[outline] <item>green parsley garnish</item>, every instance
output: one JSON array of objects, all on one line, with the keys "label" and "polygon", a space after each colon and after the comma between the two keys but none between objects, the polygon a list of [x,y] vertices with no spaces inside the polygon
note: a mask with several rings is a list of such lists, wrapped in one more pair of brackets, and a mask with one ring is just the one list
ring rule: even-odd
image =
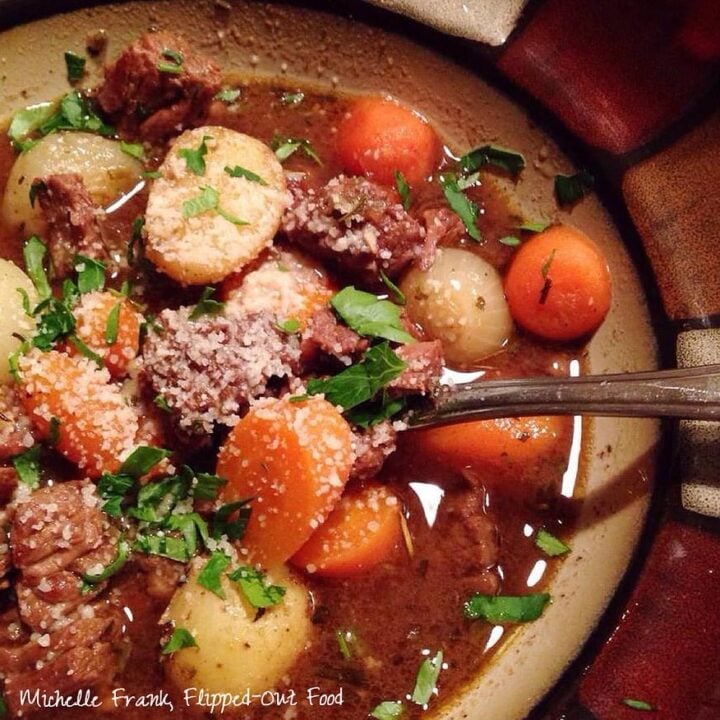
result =
[{"label": "green parsley garnish", "polygon": [[311,379],[306,386],[309,395],[324,393],[327,400],[348,410],[372,399],[379,391],[402,373],[407,366],[390,347],[387,341],[367,349],[359,363],[352,365],[336,375],[325,379]]},{"label": "green parsley garnish", "polygon": [[538,233],[543,231],[549,227],[551,223],[544,221],[527,221],[517,227],[517,229],[525,231]]},{"label": "green parsley garnish", "polygon": [[142,143],[131,143],[123,141],[120,141],[120,147],[121,151],[129,156],[141,161],[145,161],[146,157],[144,147]]},{"label": "green parsley garnish", "polygon": [[376,720],[393,720],[400,717],[403,712],[403,706],[401,702],[397,701],[384,701],[379,704],[371,711],[370,716]]},{"label": "green parsley garnish", "polygon": [[287,159],[299,150],[316,162],[319,166],[323,164],[317,153],[309,141],[304,138],[290,138],[282,136],[275,136],[271,142],[271,148],[275,151],[276,155],[281,162]]},{"label": "green parsley garnish", "polygon": [[540,529],[537,534],[535,541],[535,545],[547,555],[551,557],[554,557],[562,555],[570,551],[570,547],[544,529]]},{"label": "green parsley garnish", "polygon": [[500,238],[498,242],[504,245],[511,247],[515,247],[520,246],[521,242],[520,238],[513,236],[505,236]]},{"label": "green parsley garnish", "polygon": [[267,182],[255,173],[240,166],[237,165],[233,167],[227,166],[223,169],[229,176],[236,178],[244,178],[264,186],[267,186]]},{"label": "green parsley garnish", "polygon": [[537,593],[520,596],[496,596],[480,594],[473,595],[464,605],[464,616],[469,619],[483,619],[489,622],[498,624],[530,622],[539,618],[550,601],[550,595],[546,593]]},{"label": "green parsley garnish", "polygon": [[108,315],[105,331],[105,340],[107,345],[112,345],[117,342],[119,329],[119,320],[121,308],[121,302],[117,302],[113,307]]},{"label": "green parsley garnish", "polygon": [[276,327],[283,332],[288,334],[292,334],[298,332],[300,328],[300,321],[296,318],[290,318],[280,322],[276,322]]},{"label": "green parsley garnish", "polygon": [[350,631],[337,630],[335,634],[341,655],[345,660],[349,660],[352,655],[350,645],[354,640],[354,633]]},{"label": "green parsley garnish", "polygon": [[21,483],[32,489],[39,487],[40,475],[40,455],[41,449],[39,444],[12,458],[12,462]]},{"label": "green parsley garnish", "polygon": [[138,446],[127,458],[122,464],[117,473],[131,476],[137,479],[145,475],[160,462],[171,455],[170,451],[165,449],[152,446]]},{"label": "green parsley garnish", "polygon": [[207,285],[203,290],[201,297],[189,315],[189,320],[195,320],[204,315],[215,315],[221,313],[225,307],[225,303],[211,299],[215,292],[215,288]]},{"label": "green parsley garnish", "polygon": [[227,484],[227,480],[217,475],[206,473],[197,473],[195,477],[195,483],[193,489],[193,494],[196,499],[207,500],[216,500],[220,489]]},{"label": "green parsley garnish", "polygon": [[44,266],[44,259],[47,253],[47,248],[37,235],[33,235],[27,241],[24,246],[23,251],[24,260],[27,272],[37,292],[39,298],[43,300],[50,297],[52,293]]},{"label": "green parsley garnish", "polygon": [[183,148],[178,151],[178,155],[183,158],[186,162],[187,169],[194,174],[198,176],[204,175],[206,171],[205,157],[208,151],[206,141],[213,139],[207,135],[202,138],[201,143],[197,149]]},{"label": "green parsley garnish", "polygon": [[197,577],[197,583],[209,590],[220,598],[225,599],[225,593],[222,587],[221,577],[230,564],[230,560],[225,553],[216,550],[211,555]]},{"label": "green parsley garnish", "polygon": [[470,237],[477,242],[481,242],[482,238],[476,223],[478,215],[478,208],[476,204],[465,195],[458,185],[458,177],[453,173],[444,173],[439,176],[439,182],[446,198],[451,208],[460,218],[463,222]]},{"label": "green parsley garnish", "polygon": [[153,404],[161,410],[168,413],[172,412],[172,409],[168,403],[166,399],[162,394],[157,394],[153,400]]},{"label": "green parsley garnish", "polygon": [[399,305],[404,306],[406,303],[406,298],[404,294],[400,289],[386,274],[381,268],[380,270],[380,278],[388,290],[389,295],[392,297],[393,301]]},{"label": "green parsley garnish", "polygon": [[230,580],[237,583],[248,601],[254,608],[266,608],[280,603],[286,592],[284,587],[267,584],[265,576],[262,572],[250,566],[241,566],[228,575]]},{"label": "green parsley garnish", "polygon": [[[251,508],[249,505],[253,498],[247,498],[228,503],[219,508],[215,514],[212,525],[212,537],[217,540],[225,536],[232,541],[240,540],[244,535],[251,513]],[[230,519],[236,515],[235,520]]]},{"label": "green parsley garnish", "polygon": [[394,174],[396,187],[402,202],[403,207],[406,211],[410,209],[411,200],[410,187],[404,175],[400,170],[396,170]]},{"label": "green parsley garnish", "polygon": [[157,69],[161,72],[169,74],[181,74],[183,70],[183,65],[184,59],[182,53],[171,49],[165,48],[161,54],[164,60],[157,63]]},{"label": "green parsley garnish", "polygon": [[171,637],[167,643],[162,647],[162,654],[167,655],[172,654],[182,649],[192,647],[198,647],[197,643],[192,635],[187,629],[178,627],[174,629]]},{"label": "green parsley garnish", "polygon": [[222,208],[219,203],[219,193],[213,188],[209,186],[200,186],[201,195],[195,198],[183,202],[182,209],[182,214],[184,219],[188,219],[204,212],[210,211],[214,211],[228,221],[236,225],[247,225],[247,222],[234,216],[230,213]]},{"label": "green parsley garnish", "polygon": [[85,73],[86,58],[71,51],[65,51],[64,56],[66,66],[68,82],[72,84],[80,80]]},{"label": "green parsley garnish", "polygon": [[642,711],[654,711],[655,708],[649,703],[645,701],[629,698],[624,698],[622,701],[623,704],[632,709]]},{"label": "green parsley garnish", "polygon": [[223,102],[227,104],[231,104],[238,100],[241,95],[241,90],[234,88],[223,88],[216,94],[215,99],[219,101]]},{"label": "green parsley garnish", "polygon": [[507,172],[513,176],[517,176],[525,166],[525,160],[523,155],[512,150],[494,145],[485,145],[472,150],[459,159],[464,173],[471,173],[490,166]]},{"label": "green parsley garnish", "polygon": [[130,552],[130,546],[121,535],[118,541],[116,556],[113,561],[106,566],[101,572],[94,574],[84,572],[81,576],[84,582],[90,585],[94,585],[104,581],[121,570],[127,562]]},{"label": "green parsley garnish", "polygon": [[105,274],[106,266],[101,262],[79,254],[74,257],[73,263],[75,269],[78,274],[77,285],[78,291],[83,294],[97,290],[103,290],[105,283]]},{"label": "green parsley garnish", "polygon": [[280,98],[281,103],[287,106],[292,106],[299,105],[303,101],[305,96],[303,92],[299,91],[295,92],[283,92]]},{"label": "green parsley garnish", "polygon": [[421,665],[417,675],[415,687],[411,697],[411,701],[416,704],[423,706],[427,705],[435,692],[437,682],[443,663],[443,652],[439,651],[432,659],[426,658]]},{"label": "green parsley garnish", "polygon": [[101,368],[103,367],[103,359],[96,353],[83,341],[76,335],[71,335],[67,337],[68,341],[81,355],[94,362]]},{"label": "green parsley garnish", "polygon": [[571,205],[579,201],[593,189],[595,182],[594,177],[587,170],[582,170],[577,173],[569,176],[560,174],[556,175],[554,185],[555,193],[558,204],[562,206],[566,206]]},{"label": "green parsley garnish", "polygon": [[335,295],[330,302],[333,308],[348,326],[360,335],[381,338],[401,343],[411,343],[415,339],[404,329],[401,319],[401,310],[399,306],[388,300],[383,300],[372,294],[358,290],[352,286],[348,286]]}]

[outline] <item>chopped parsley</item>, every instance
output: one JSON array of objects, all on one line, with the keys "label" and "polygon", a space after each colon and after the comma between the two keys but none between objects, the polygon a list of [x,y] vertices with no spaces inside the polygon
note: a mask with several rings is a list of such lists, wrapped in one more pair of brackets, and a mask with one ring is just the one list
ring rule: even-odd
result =
[{"label": "chopped parsley", "polygon": [[543,529],[540,529],[537,534],[535,541],[535,545],[547,555],[551,557],[555,557],[565,554],[570,551],[570,547],[547,531]]},{"label": "chopped parsley", "polygon": [[629,698],[624,698],[622,701],[623,704],[632,709],[642,711],[654,711],[655,708],[649,703],[645,701]]},{"label": "chopped parsley", "polygon": [[40,455],[41,449],[39,444],[12,458],[12,463],[21,483],[32,489],[39,487],[40,477]]},{"label": "chopped parsley", "polygon": [[215,95],[215,99],[219,101],[223,102],[227,104],[231,104],[235,102],[240,98],[241,94],[241,90],[236,88],[223,88]]},{"label": "chopped parsley", "polygon": [[257,174],[249,170],[238,165],[233,167],[227,166],[223,169],[227,174],[234,178],[244,178],[264,186],[267,186],[267,182]]},{"label": "chopped parsley", "polygon": [[406,365],[390,347],[387,341],[367,349],[360,362],[352,365],[336,375],[325,379],[311,379],[307,384],[308,395],[324,394],[327,400],[348,410],[374,398],[377,393],[405,370]]},{"label": "chopped parsley", "polygon": [[406,298],[404,294],[400,289],[386,274],[381,268],[380,270],[380,278],[388,290],[389,295],[393,298],[393,301],[399,305],[406,305]]},{"label": "chopped parsley", "polygon": [[103,570],[98,573],[83,573],[81,576],[84,582],[90,585],[94,585],[104,581],[118,572],[123,568],[127,561],[130,553],[130,546],[121,534],[118,542],[116,556]]},{"label": "chopped parsley", "polygon": [[106,266],[101,262],[79,254],[74,257],[73,263],[75,269],[78,274],[77,283],[78,291],[83,294],[97,290],[102,290],[105,285],[105,274]]},{"label": "chopped parsley", "polygon": [[499,243],[511,247],[515,247],[520,246],[521,242],[520,238],[513,236],[505,236],[499,239]]},{"label": "chopped parsley", "polygon": [[415,339],[404,329],[401,319],[401,307],[388,300],[382,300],[373,294],[358,290],[352,286],[348,286],[332,297],[330,303],[337,313],[349,327],[359,334],[365,336],[382,338],[400,343],[411,343]]},{"label": "chopped parsley", "polygon": [[[220,507],[215,514],[212,525],[212,537],[218,541],[223,535],[232,541],[240,540],[244,535],[251,513],[251,508],[249,505],[253,498],[247,498],[228,503]],[[233,516],[236,516],[233,521]]]},{"label": "chopped parsley", "polygon": [[129,475],[135,478],[139,478],[145,475],[160,462],[171,455],[170,451],[165,449],[152,446],[138,446],[127,458],[122,464],[118,472],[120,474]]},{"label": "chopped parsley", "polygon": [[507,172],[514,177],[518,175],[526,165],[523,155],[515,151],[495,145],[485,145],[474,149],[464,155],[460,159],[461,166],[465,174],[472,173],[489,166]]},{"label": "chopped parsley", "polygon": [[215,288],[211,286],[207,286],[203,289],[201,297],[189,315],[189,320],[195,320],[204,315],[215,315],[221,313],[225,307],[225,303],[211,299],[215,292]]},{"label": "chopped parsley", "polygon": [[120,141],[120,147],[121,151],[129,156],[141,161],[145,161],[146,157],[144,147],[142,143],[131,143],[123,141]]},{"label": "chopped parsley", "polygon": [[43,300],[51,296],[52,292],[44,266],[44,259],[47,253],[47,248],[37,235],[33,235],[26,242],[23,249],[23,253],[26,270],[35,288],[40,299]]},{"label": "chopped parsley", "polygon": [[250,566],[241,566],[228,575],[230,580],[237,583],[248,601],[255,608],[266,608],[280,603],[286,592],[285,587],[267,584],[264,573]]},{"label": "chopped parsley", "polygon": [[457,175],[453,173],[444,173],[439,176],[439,182],[451,209],[460,217],[470,237],[477,242],[481,242],[482,238],[476,223],[478,215],[478,207],[473,201],[469,199],[459,187]]},{"label": "chopped parsley", "polygon": [[550,595],[546,593],[536,593],[522,596],[496,596],[480,594],[473,595],[464,605],[464,616],[469,619],[483,619],[489,622],[498,624],[530,622],[539,618],[550,601]]},{"label": "chopped parsley", "polygon": [[122,302],[118,302],[113,307],[108,315],[104,336],[107,345],[112,345],[117,342],[119,329],[119,321]]},{"label": "chopped parsley", "polygon": [[32,135],[36,133],[40,128],[52,118],[56,111],[56,104],[47,102],[29,106],[15,113],[12,118],[8,131],[8,135],[12,142],[15,148],[23,152],[30,149],[34,145],[36,141],[27,139]]},{"label": "chopped parsley", "polygon": [[411,202],[411,194],[410,187],[404,175],[399,169],[394,172],[395,184],[403,206],[406,211],[409,210]]},{"label": "chopped parsley", "polygon": [[275,136],[271,142],[271,147],[275,152],[278,159],[282,162],[287,159],[300,150],[319,165],[323,164],[319,156],[309,141],[304,138],[292,138],[281,136]]},{"label": "chopped parsley", "polygon": [[280,98],[280,102],[284,105],[289,106],[295,106],[300,104],[305,98],[305,94],[300,91],[295,92],[283,92]]},{"label": "chopped parsley", "polygon": [[582,170],[573,175],[564,175],[560,174],[556,175],[554,183],[554,188],[557,201],[560,206],[569,206],[579,201],[593,189],[595,182],[594,177],[587,170]]},{"label": "chopped parsley", "polygon": [[158,179],[162,177],[161,171],[157,170],[146,170],[141,173],[142,176],[147,179]]},{"label": "chopped parsley", "polygon": [[211,555],[197,577],[197,583],[209,590],[220,598],[225,599],[225,593],[222,587],[221,577],[230,564],[230,559],[225,553],[216,550]]},{"label": "chopped parsley", "polygon": [[65,51],[64,56],[67,73],[68,82],[72,84],[80,80],[84,76],[85,72],[86,58],[71,51]]},{"label": "chopped parsley", "polygon": [[296,318],[290,318],[280,322],[276,322],[276,327],[283,332],[288,334],[292,334],[298,332],[300,328],[300,321]]},{"label": "chopped parsley", "polygon": [[156,67],[161,72],[169,74],[181,74],[183,70],[183,66],[184,58],[182,53],[168,48],[164,48],[161,54],[164,60],[158,62]]},{"label": "chopped parsley", "polygon": [[70,335],[67,339],[70,344],[84,357],[96,363],[101,369],[103,366],[103,359],[96,353],[83,341],[76,335]]},{"label": "chopped parsley", "polygon": [[60,301],[53,297],[48,297],[35,308],[34,315],[41,315],[36,327],[36,333],[30,343],[38,349],[45,350],[51,349],[56,341],[73,333],[76,325],[75,319],[68,306],[68,301]]},{"label": "chopped parsley", "polygon": [[198,149],[184,148],[178,150],[178,155],[186,160],[186,166],[188,170],[197,176],[205,175],[206,169],[205,157],[208,151],[206,141],[213,137],[204,135]]},{"label": "chopped parsley", "polygon": [[201,195],[183,202],[182,209],[182,215],[185,220],[208,211],[214,211],[228,221],[236,225],[247,225],[247,222],[234,216],[230,213],[222,208],[219,203],[219,193],[213,188],[209,186],[200,186]]},{"label": "chopped parsley", "polygon": [[192,647],[198,647],[196,642],[192,634],[187,629],[178,627],[174,629],[168,642],[162,647],[162,654],[167,655],[172,654],[182,649]]},{"label": "chopped parsley", "polygon": [[417,675],[415,686],[411,697],[411,701],[418,705],[424,706],[428,704],[436,690],[437,682],[443,663],[443,652],[439,650],[433,658],[426,658],[421,665]]},{"label": "chopped parsley", "polygon": [[398,701],[385,701],[380,703],[371,711],[370,716],[376,720],[393,720],[400,717],[403,713],[404,709],[402,703]]},{"label": "chopped parsley", "polygon": [[227,480],[217,475],[206,473],[197,473],[195,477],[195,483],[193,489],[193,494],[196,499],[205,500],[214,500],[218,497],[219,490],[227,484]]},{"label": "chopped parsley", "polygon": [[154,397],[153,404],[161,410],[165,412],[172,412],[172,409],[168,403],[166,399],[162,394],[159,394]]},{"label": "chopped parsley", "polygon": [[402,397],[392,398],[384,390],[379,400],[372,401],[346,411],[345,416],[350,422],[362,428],[367,429],[385,420],[390,418],[406,409],[406,400]]},{"label": "chopped parsley", "polygon": [[519,230],[538,233],[543,231],[549,227],[551,223],[544,221],[526,221],[517,227]]},{"label": "chopped parsley", "polygon": [[352,631],[337,630],[335,633],[340,653],[345,660],[349,660],[352,655],[350,644],[354,641],[355,637]]}]

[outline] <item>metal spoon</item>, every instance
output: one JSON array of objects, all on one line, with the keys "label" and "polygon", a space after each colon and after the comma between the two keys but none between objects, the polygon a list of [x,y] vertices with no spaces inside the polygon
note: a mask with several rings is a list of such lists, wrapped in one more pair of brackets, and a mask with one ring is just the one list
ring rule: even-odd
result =
[{"label": "metal spoon", "polygon": [[568,378],[547,377],[484,381],[442,387],[408,418],[409,427],[423,427],[485,419],[539,415],[594,415],[636,417],[673,417],[703,420],[720,420],[720,364],[689,368]]}]

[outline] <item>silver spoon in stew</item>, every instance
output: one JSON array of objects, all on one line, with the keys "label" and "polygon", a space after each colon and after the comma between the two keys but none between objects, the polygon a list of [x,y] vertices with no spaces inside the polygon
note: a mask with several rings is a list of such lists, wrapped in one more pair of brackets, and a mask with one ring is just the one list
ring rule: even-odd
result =
[{"label": "silver spoon in stew", "polygon": [[443,386],[407,418],[410,428],[417,428],[486,419],[540,415],[593,415],[635,417],[671,417],[701,420],[720,420],[720,364],[688,368],[565,378],[548,377],[498,380]]}]

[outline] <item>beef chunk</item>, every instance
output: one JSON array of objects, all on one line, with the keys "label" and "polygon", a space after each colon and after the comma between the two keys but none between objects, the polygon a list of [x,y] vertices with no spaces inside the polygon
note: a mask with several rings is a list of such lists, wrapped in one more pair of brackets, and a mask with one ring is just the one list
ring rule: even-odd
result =
[{"label": "beef chunk", "polygon": [[[97,93],[97,102],[123,136],[134,138],[139,136],[150,141],[163,141],[187,128],[197,127],[202,124],[209,106],[222,84],[220,69],[214,62],[195,51],[184,39],[168,32],[145,33],[105,69],[105,78]],[[174,65],[178,72],[170,71]]]},{"label": "beef chunk", "polygon": [[433,391],[437,385],[443,365],[442,345],[440,341],[412,343],[398,347],[395,352],[407,365],[406,369],[394,380],[388,386],[394,390],[403,394],[427,394]]},{"label": "beef chunk", "polygon": [[357,429],[353,431],[353,447],[355,454],[355,459],[350,474],[351,478],[360,480],[374,477],[379,472],[388,456],[394,452],[396,447],[397,432],[390,421],[384,421],[364,430]]},{"label": "beef chunk", "polygon": [[431,266],[434,259],[435,247],[442,244],[454,244],[464,236],[466,232],[465,226],[459,216],[447,207],[429,209],[422,211],[421,216],[426,232],[426,252],[423,258],[423,268],[427,269]]},{"label": "beef chunk", "polygon": [[19,689],[25,689],[64,693],[91,686],[108,686],[119,669],[122,646],[122,615],[120,609],[97,596],[105,588],[102,583],[83,591],[81,573],[98,573],[116,556],[117,532],[108,526],[100,509],[94,486],[88,482],[72,481],[42,488],[31,493],[26,489],[16,497],[10,532],[13,564],[21,572],[16,587],[18,604],[17,631],[11,636],[0,638],[0,671],[5,677],[5,690],[11,707],[17,707]]},{"label": "beef chunk", "polygon": [[244,317],[203,316],[190,321],[190,308],[175,311],[165,310],[158,317],[162,330],[148,335],[143,348],[144,374],[154,393],[162,396],[176,416],[181,429],[190,433],[212,433],[215,423],[233,426],[250,399],[265,395],[272,379],[293,378],[301,354],[298,339],[279,330],[270,314],[251,314]]},{"label": "beef chunk", "polygon": [[38,188],[36,197],[47,224],[46,239],[55,272],[60,277],[68,275],[73,271],[73,258],[78,253],[107,263],[109,257],[103,241],[98,222],[97,209],[79,174],[58,174],[34,179],[33,184]]},{"label": "beef chunk", "polygon": [[315,312],[302,334],[301,345],[301,354],[303,366],[316,365],[323,355],[335,358],[348,365],[367,349],[369,345],[368,341],[346,326],[339,323],[334,313],[328,307],[323,307]]},{"label": "beef chunk", "polygon": [[146,577],[148,595],[157,599],[169,601],[177,587],[184,577],[186,569],[185,565],[157,555],[139,555],[134,559]]},{"label": "beef chunk", "polygon": [[306,188],[299,182],[290,180],[289,185],[293,200],[283,218],[282,229],[290,241],[299,245],[321,259],[332,263],[342,271],[371,287],[380,287],[379,274],[382,269],[389,277],[395,277],[413,261],[427,258],[428,252],[425,246],[425,232],[421,225],[404,210],[393,190],[361,177],[346,177],[341,175],[332,179],[320,189]]},{"label": "beef chunk", "polygon": [[0,385],[0,461],[6,460],[29,449],[34,443],[30,419],[23,408],[14,389],[7,385]]}]

